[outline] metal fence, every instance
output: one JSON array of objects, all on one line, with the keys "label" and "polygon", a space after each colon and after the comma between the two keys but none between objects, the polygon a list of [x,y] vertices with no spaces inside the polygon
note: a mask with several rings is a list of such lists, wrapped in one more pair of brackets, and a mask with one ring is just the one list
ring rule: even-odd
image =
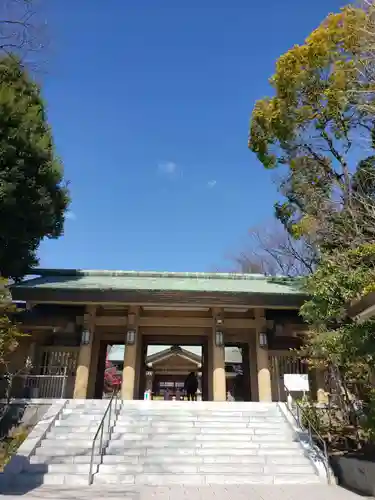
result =
[{"label": "metal fence", "polygon": [[271,378],[272,392],[272,401],[287,401],[287,396],[284,385],[284,374],[308,374],[308,367],[303,361],[303,360],[287,351],[269,351],[269,361]]},{"label": "metal fence", "polygon": [[32,398],[53,399],[57,399],[70,397],[70,390],[72,383],[72,376],[68,375],[66,368],[61,368],[54,370],[48,370],[51,372],[42,375],[26,374],[18,374],[10,378],[4,377],[0,377],[0,398],[8,397],[12,398],[23,398],[27,399]]}]

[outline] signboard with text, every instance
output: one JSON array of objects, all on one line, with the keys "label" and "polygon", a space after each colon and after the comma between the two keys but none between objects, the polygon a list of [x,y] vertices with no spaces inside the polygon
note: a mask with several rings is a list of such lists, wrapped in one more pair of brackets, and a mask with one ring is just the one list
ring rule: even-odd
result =
[{"label": "signboard with text", "polygon": [[309,392],[309,380],[307,374],[284,374],[284,384],[287,389],[291,392]]}]

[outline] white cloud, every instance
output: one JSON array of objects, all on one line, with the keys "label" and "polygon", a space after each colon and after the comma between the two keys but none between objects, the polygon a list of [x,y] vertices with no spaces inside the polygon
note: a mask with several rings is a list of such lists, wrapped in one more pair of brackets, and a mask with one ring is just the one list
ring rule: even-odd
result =
[{"label": "white cloud", "polygon": [[169,162],[160,162],[158,165],[158,171],[162,174],[163,174],[167,176],[172,176],[176,174],[178,170],[178,167],[176,163],[171,161],[167,161]]},{"label": "white cloud", "polygon": [[208,180],[207,187],[210,189],[214,188],[216,186],[217,182],[216,180],[210,180],[209,182]]},{"label": "white cloud", "polygon": [[75,213],[69,210],[65,214],[65,218],[71,220],[76,220],[76,218],[77,218]]}]

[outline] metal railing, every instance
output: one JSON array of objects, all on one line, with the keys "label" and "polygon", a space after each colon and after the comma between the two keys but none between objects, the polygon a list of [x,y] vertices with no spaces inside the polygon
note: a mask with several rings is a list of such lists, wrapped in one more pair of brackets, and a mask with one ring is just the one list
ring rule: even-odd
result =
[{"label": "metal railing", "polygon": [[96,441],[100,435],[99,453],[100,459],[99,463],[101,463],[104,449],[105,448],[103,439],[105,426],[107,429],[107,440],[109,441],[111,437],[111,425],[112,415],[117,416],[117,412],[118,398],[119,390],[114,391],[103,416],[95,435],[93,439],[91,451],[90,466],[89,471],[88,484],[91,485],[93,481],[93,470]]},{"label": "metal railing", "polygon": [[[308,435],[309,444],[312,449],[316,445],[321,451],[323,455],[323,463],[325,470],[328,484],[331,484],[331,475],[328,452],[326,441],[318,431],[307,414],[305,410],[293,397],[288,389],[284,384],[284,390],[287,396],[286,406],[296,423],[299,429],[307,431]],[[292,411],[295,407],[295,413]]]},{"label": "metal railing", "polygon": [[14,375],[10,379],[5,377],[0,377],[0,397],[4,397],[8,391],[11,398],[22,398],[20,399],[39,398],[64,399],[67,395],[67,389],[69,377],[66,366],[55,373],[36,375],[27,373]]}]

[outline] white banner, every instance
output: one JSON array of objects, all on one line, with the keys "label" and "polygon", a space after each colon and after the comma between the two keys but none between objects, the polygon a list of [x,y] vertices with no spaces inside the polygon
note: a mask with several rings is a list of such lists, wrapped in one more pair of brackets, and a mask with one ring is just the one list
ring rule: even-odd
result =
[{"label": "white banner", "polygon": [[284,374],[284,384],[287,389],[291,392],[309,392],[309,380],[307,374]]}]

